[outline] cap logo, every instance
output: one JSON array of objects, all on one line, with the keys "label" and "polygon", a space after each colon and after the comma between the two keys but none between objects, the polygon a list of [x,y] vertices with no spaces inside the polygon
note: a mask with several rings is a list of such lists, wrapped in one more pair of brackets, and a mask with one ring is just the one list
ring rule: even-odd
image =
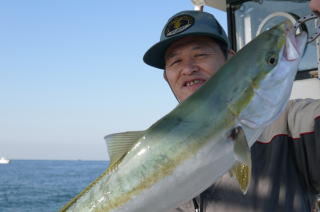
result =
[{"label": "cap logo", "polygon": [[167,25],[165,31],[165,36],[167,37],[175,35],[184,31],[192,26],[194,22],[194,18],[192,16],[188,15],[181,15],[172,19]]}]

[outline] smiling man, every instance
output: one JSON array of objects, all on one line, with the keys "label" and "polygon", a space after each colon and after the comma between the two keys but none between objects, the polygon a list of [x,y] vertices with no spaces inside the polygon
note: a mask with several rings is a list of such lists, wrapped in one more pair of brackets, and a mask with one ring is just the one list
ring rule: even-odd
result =
[{"label": "smiling man", "polygon": [[[203,12],[189,11],[186,13],[179,13],[170,19],[161,34],[161,41],[149,49],[144,56],[144,61],[150,65],[161,69],[165,69],[164,76],[179,102],[183,101],[189,96],[215,73],[226,62],[228,58],[234,55],[234,52],[228,48],[229,42],[225,32],[213,16]],[[189,14],[194,14],[195,16]]]},{"label": "smiling man", "polygon": [[164,77],[168,82],[179,101],[183,101],[208,80],[211,76],[215,74],[221,66],[225,63],[229,56],[233,55],[232,51],[229,50],[227,55],[223,52],[218,43],[211,38],[206,36],[195,36],[189,35],[175,42],[169,46],[165,53],[165,72]]},{"label": "smiling man", "polygon": [[[265,212],[275,211],[294,212],[310,212],[314,209],[317,193],[320,193],[320,100],[307,99],[290,101],[284,113],[271,125],[264,131],[258,140],[251,148],[252,166],[252,180],[247,194],[243,195],[236,181],[228,174],[223,176],[203,193],[191,200],[170,211],[171,212],[192,212],[196,211],[205,212],[252,212],[256,211]],[[226,63],[228,59],[234,55],[233,51],[229,49],[229,41],[224,31],[213,15],[205,12],[193,11],[183,11],[170,18],[162,31],[160,41],[150,48],[144,56],[144,61],[151,66],[164,70],[164,77],[179,102],[183,102],[216,73],[222,65]]]}]

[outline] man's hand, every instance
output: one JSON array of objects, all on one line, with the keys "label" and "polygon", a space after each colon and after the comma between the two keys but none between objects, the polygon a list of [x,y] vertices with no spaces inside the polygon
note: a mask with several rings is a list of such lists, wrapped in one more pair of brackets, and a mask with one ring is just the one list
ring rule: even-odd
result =
[{"label": "man's hand", "polygon": [[311,0],[309,5],[311,10],[316,14],[319,16],[320,16],[320,0]]}]

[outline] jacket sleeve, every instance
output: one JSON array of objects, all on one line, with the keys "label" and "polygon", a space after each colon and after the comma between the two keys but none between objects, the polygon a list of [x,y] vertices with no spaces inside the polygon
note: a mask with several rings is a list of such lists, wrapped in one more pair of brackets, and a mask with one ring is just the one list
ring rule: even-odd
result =
[{"label": "jacket sleeve", "polygon": [[292,136],[293,159],[295,162],[298,171],[307,189],[312,192],[320,193],[320,100],[304,99],[306,100],[295,100],[289,105],[288,116],[288,128],[291,138]]}]

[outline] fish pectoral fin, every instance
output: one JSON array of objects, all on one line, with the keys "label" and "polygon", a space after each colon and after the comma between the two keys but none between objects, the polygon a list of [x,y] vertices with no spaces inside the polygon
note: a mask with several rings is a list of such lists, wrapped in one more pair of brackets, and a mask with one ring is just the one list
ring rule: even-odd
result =
[{"label": "fish pectoral fin", "polygon": [[244,132],[242,128],[241,127],[237,127],[233,129],[232,129],[230,137],[233,140],[234,144],[234,155],[236,160],[243,163],[249,164],[250,163],[251,165],[251,155],[249,146]]},{"label": "fish pectoral fin", "polygon": [[108,135],[104,137],[105,140],[107,145],[109,157],[110,157],[110,165],[114,164],[115,163],[121,159],[133,146],[137,141],[140,138],[145,134],[145,131],[128,131],[130,132],[117,133]]},{"label": "fish pectoral fin", "polygon": [[234,176],[238,182],[243,193],[245,195],[247,191],[250,183],[251,175],[251,155],[249,146],[244,132],[242,128],[240,127],[235,127],[231,132],[230,138],[233,140],[234,144],[234,155],[237,162],[235,163],[230,172],[231,172],[232,176]]}]

